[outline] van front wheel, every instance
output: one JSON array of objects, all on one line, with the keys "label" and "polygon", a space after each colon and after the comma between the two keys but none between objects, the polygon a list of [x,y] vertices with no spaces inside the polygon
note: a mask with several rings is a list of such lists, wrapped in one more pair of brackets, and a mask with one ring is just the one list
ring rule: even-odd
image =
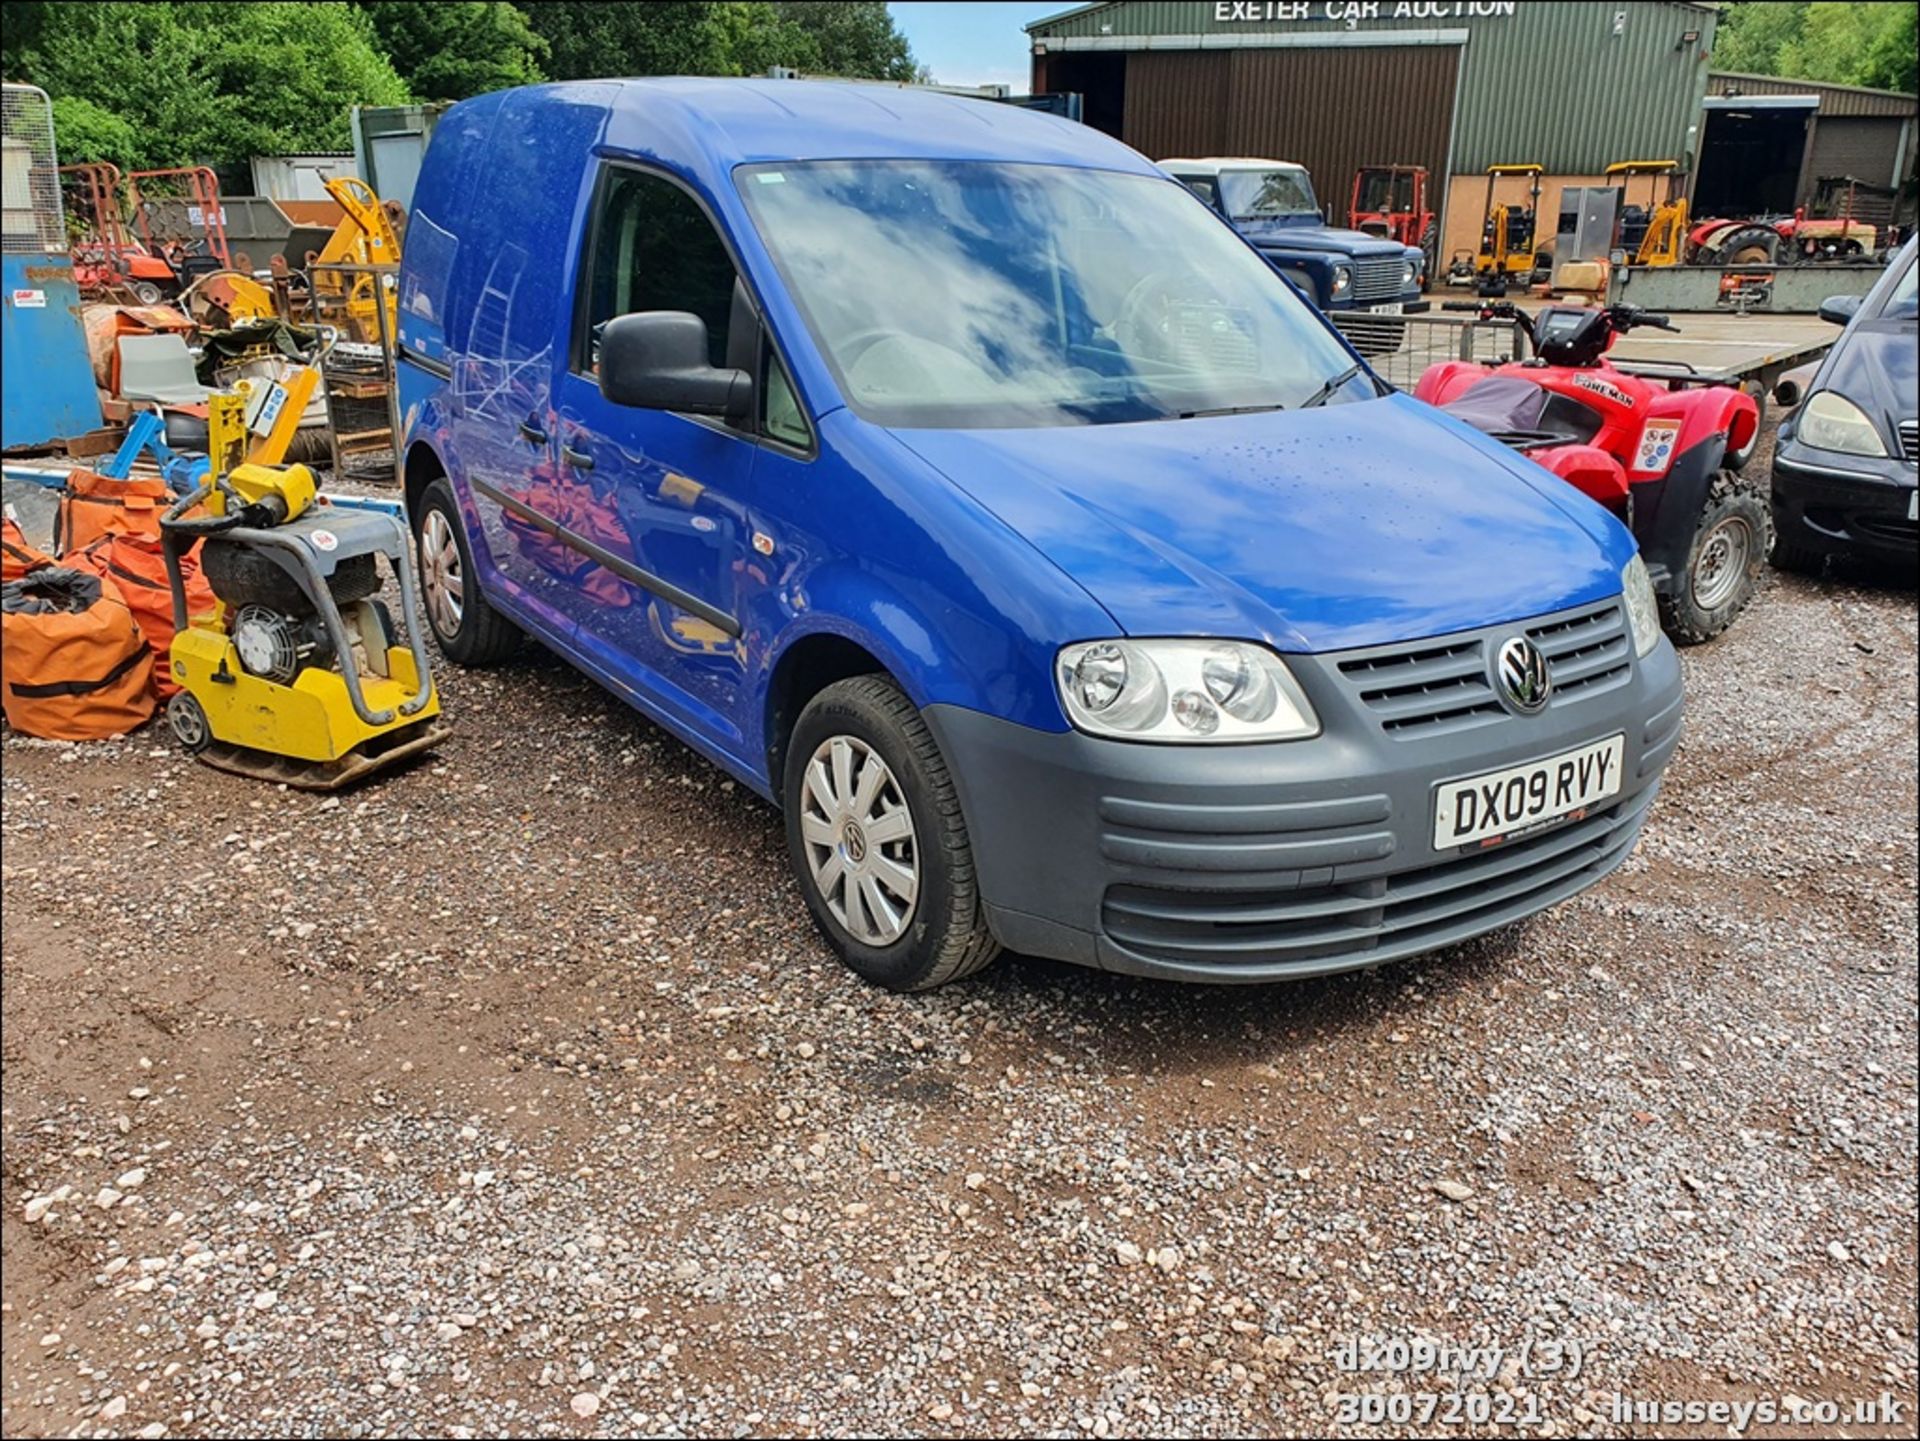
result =
[{"label": "van front wheel", "polygon": [[818,927],[844,963],[868,981],[900,992],[929,989],[972,974],[993,961],[1000,949],[987,927],[959,799],[936,741],[912,702],[887,678],[873,674],[834,683],[814,698],[798,718],[788,747],[783,787],[788,848],[797,879]]}]

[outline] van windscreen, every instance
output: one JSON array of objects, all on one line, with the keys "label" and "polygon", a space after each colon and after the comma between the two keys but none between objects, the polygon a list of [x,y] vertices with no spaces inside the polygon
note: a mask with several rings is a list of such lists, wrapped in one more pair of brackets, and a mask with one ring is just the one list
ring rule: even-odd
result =
[{"label": "van windscreen", "polygon": [[[985,427],[1112,423],[1296,406],[1351,368],[1352,356],[1278,274],[1181,184],[1152,176],[1057,166],[916,160],[783,163],[740,167],[734,174],[756,226],[851,408],[875,423],[909,427]],[[1345,385],[1326,398],[1341,404],[1378,394],[1372,385]]]}]

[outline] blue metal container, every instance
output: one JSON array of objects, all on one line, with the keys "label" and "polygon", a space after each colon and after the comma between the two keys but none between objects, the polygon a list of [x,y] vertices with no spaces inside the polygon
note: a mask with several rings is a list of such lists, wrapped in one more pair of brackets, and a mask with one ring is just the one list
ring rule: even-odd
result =
[{"label": "blue metal container", "polygon": [[103,419],[80,315],[80,300],[66,241],[50,102],[38,87],[7,84],[0,93],[0,211],[0,310],[4,316],[0,446],[9,451],[41,447],[101,428]]},{"label": "blue metal container", "polygon": [[0,443],[8,450],[39,447],[101,428],[103,419],[79,313],[80,301],[70,261],[65,254],[7,252],[3,265],[4,366],[0,366],[0,387],[4,392],[4,415],[0,422]]}]

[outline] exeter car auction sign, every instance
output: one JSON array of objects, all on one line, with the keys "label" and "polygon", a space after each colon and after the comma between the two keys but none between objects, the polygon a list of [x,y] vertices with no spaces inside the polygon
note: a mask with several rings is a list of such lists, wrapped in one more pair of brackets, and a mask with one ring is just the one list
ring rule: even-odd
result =
[{"label": "exeter car auction sign", "polygon": [[1220,0],[1214,7],[1216,24],[1312,21],[1328,21],[1354,28],[1367,20],[1438,20],[1511,17],[1517,10],[1517,0],[1308,0]]}]

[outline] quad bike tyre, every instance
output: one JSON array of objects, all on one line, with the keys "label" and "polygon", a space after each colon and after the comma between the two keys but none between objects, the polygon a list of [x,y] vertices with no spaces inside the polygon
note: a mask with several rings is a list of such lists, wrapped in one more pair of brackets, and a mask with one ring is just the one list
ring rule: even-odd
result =
[{"label": "quad bike tyre", "polygon": [[1709,641],[1726,630],[1751,602],[1773,546],[1774,531],[1770,507],[1734,471],[1724,469],[1716,475],[1703,508],[1685,564],[1673,577],[1671,590],[1660,598],[1663,627],[1676,644],[1691,645]]}]

